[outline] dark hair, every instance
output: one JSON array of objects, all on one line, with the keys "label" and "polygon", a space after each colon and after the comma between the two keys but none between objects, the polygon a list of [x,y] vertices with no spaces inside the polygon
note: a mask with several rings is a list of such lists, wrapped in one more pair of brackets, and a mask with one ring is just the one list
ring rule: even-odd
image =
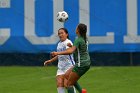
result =
[{"label": "dark hair", "polygon": [[65,33],[68,34],[67,38],[69,39],[69,34],[67,29],[65,28],[61,28],[57,31],[62,30],[64,30]]},{"label": "dark hair", "polygon": [[84,38],[86,44],[87,40],[87,35],[86,37],[87,29],[87,25],[86,25],[82,23],[81,23],[79,24],[78,24],[77,28],[80,34],[80,36]]}]

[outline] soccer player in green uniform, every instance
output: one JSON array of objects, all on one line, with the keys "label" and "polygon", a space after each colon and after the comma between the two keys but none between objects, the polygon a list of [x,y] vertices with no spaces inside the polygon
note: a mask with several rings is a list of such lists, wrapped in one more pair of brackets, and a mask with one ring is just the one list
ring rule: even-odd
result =
[{"label": "soccer player in green uniform", "polygon": [[[80,25],[79,23],[76,29],[76,33],[78,37],[74,42],[74,45],[70,48],[67,49],[67,50],[59,52],[54,52],[50,53],[52,54],[52,56],[62,55],[66,55],[74,53],[75,57],[75,61],[76,63],[72,70],[68,72],[68,76],[66,72],[65,78],[67,79],[67,88],[72,89],[72,87],[79,79],[82,75],[83,75],[89,70],[90,66],[91,63],[90,58],[88,51],[88,43],[86,35],[87,30],[87,26],[84,24],[80,23]],[[72,91],[71,93],[73,93]]]}]

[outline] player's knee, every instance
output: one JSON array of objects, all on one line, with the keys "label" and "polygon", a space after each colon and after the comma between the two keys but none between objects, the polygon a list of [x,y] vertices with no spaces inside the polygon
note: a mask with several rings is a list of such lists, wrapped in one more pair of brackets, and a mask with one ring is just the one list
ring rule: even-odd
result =
[{"label": "player's knee", "polygon": [[57,78],[57,87],[64,87],[64,78],[60,76],[58,77]]},{"label": "player's knee", "polygon": [[64,79],[64,87],[67,87],[67,79]]},{"label": "player's knee", "polygon": [[64,87],[64,83],[62,82],[57,82],[57,87]]}]

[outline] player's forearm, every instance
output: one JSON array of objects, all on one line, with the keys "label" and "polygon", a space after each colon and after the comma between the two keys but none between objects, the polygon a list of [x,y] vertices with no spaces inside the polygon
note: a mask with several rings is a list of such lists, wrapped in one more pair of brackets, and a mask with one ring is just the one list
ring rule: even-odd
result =
[{"label": "player's forearm", "polygon": [[56,61],[57,59],[58,61],[58,56],[56,56],[52,58],[51,61],[52,62]]},{"label": "player's forearm", "polygon": [[74,52],[72,48],[68,48],[68,49],[64,51],[58,52],[58,55],[68,55],[73,53]]},{"label": "player's forearm", "polygon": [[68,55],[72,53],[69,51],[61,51],[63,52],[58,52],[58,55]]}]

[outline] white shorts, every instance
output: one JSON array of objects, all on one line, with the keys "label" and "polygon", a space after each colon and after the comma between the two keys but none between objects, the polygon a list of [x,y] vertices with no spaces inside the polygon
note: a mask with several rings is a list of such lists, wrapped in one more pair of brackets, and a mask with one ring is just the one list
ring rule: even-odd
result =
[{"label": "white shorts", "polygon": [[67,71],[68,70],[72,67],[74,66],[72,66],[70,67],[69,68],[65,70],[60,69],[58,68],[56,76],[58,75],[62,75],[66,73]]}]

